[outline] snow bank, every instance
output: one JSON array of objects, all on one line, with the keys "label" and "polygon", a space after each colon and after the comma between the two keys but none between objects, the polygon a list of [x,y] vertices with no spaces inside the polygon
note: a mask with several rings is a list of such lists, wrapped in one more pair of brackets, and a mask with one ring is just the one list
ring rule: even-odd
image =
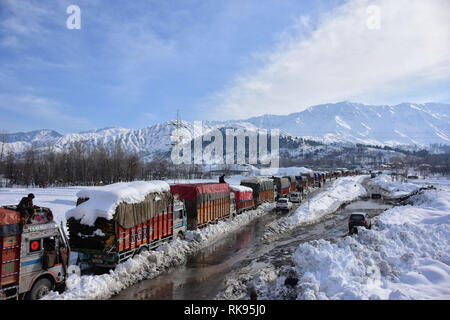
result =
[{"label": "snow bank", "polygon": [[334,242],[320,240],[302,244],[298,247],[293,257],[295,268],[299,280],[296,290],[298,299],[450,299],[450,186],[438,191],[429,191],[413,197],[414,205],[393,208],[383,213],[370,231],[360,227],[358,235],[345,237]]},{"label": "snow bank", "polygon": [[377,177],[370,180],[371,188],[375,187],[380,189],[380,193],[387,197],[394,199],[404,197],[412,194],[420,189],[420,185],[409,183],[405,183],[394,181],[392,180],[391,176],[386,174],[382,174]]},{"label": "snow bank", "polygon": [[237,230],[251,221],[265,214],[269,211],[273,209],[273,204],[263,204],[255,210],[248,211],[239,215],[231,220],[220,221],[219,223],[208,226],[200,230],[189,231],[186,236],[186,240],[181,240],[177,239],[161,246],[156,250],[145,252],[119,265],[113,270],[106,274],[98,275],[84,275],[82,276],[72,275],[68,278],[66,290],[61,294],[52,291],[44,299],[54,300],[59,299],[71,300],[80,299],[108,299],[122,290],[142,280],[154,278],[163,272],[168,268],[185,263],[189,255],[209,246],[225,235]]},{"label": "snow bank", "polygon": [[127,183],[119,183],[98,187],[85,188],[77,193],[77,197],[82,198],[89,198],[89,200],[66,212],[66,219],[72,218],[81,219],[82,224],[93,226],[97,217],[102,217],[109,220],[112,219],[116,208],[121,202],[132,204],[142,202],[149,193],[162,192],[166,192],[170,191],[170,187],[168,183],[164,181],[136,181]]},{"label": "snow bank", "polygon": [[271,223],[268,227],[268,231],[264,234],[263,239],[268,240],[278,234],[284,233],[293,229],[301,225],[317,222],[326,215],[335,212],[344,203],[356,200],[357,198],[366,194],[366,189],[361,185],[362,181],[368,176],[354,176],[341,178],[333,182],[333,184],[324,191],[315,196],[311,200],[304,203],[291,215],[282,219],[277,220]]}]

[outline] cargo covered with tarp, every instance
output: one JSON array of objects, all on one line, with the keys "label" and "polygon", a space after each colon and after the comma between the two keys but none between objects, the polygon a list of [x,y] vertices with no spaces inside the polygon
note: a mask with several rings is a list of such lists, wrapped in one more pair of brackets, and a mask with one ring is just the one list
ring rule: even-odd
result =
[{"label": "cargo covered with tarp", "polygon": [[195,183],[193,184],[178,184],[170,186],[171,191],[174,196],[184,201],[186,206],[187,219],[188,230],[194,230],[206,224],[211,221],[228,217],[230,214],[230,194],[231,190],[229,184],[225,183]]},{"label": "cargo covered with tarp", "polygon": [[307,183],[308,186],[313,185],[314,185],[315,181],[314,180],[314,173],[312,172],[308,173],[306,173],[302,174],[302,176]]},{"label": "cargo covered with tarp", "polygon": [[253,193],[253,189],[250,188],[245,186],[234,185],[230,185],[232,191],[235,195],[236,204],[237,212],[239,213],[245,210],[246,210],[250,209],[254,207]]},{"label": "cargo covered with tarp", "polygon": [[304,177],[300,176],[295,176],[296,182],[296,190],[300,192],[303,192],[306,187],[306,182]]},{"label": "cargo covered with tarp", "polygon": [[163,181],[138,181],[127,183],[120,183],[99,187],[88,188],[77,193],[78,198],[76,207],[70,210],[66,214],[71,246],[79,251],[88,250],[101,251],[112,248],[116,251],[122,251],[132,249],[140,245],[172,235],[173,217],[172,209],[173,201],[169,185]]},{"label": "cargo covered with tarp", "polygon": [[23,223],[21,219],[21,215],[18,211],[5,208],[0,208],[0,237],[4,237],[12,235],[16,235],[21,233],[23,228]]},{"label": "cargo covered with tarp", "polygon": [[277,188],[278,197],[281,197],[286,195],[289,194],[291,185],[290,182],[290,180],[288,178],[272,177],[274,184]]},{"label": "cargo covered with tarp", "polygon": [[253,198],[256,205],[260,205],[262,202],[269,201],[274,201],[274,185],[273,180],[267,178],[261,177],[252,178],[241,180],[241,185],[251,188],[253,191]]},{"label": "cargo covered with tarp", "polygon": [[296,184],[297,186],[296,177],[294,176],[284,176],[284,178],[286,178],[289,180],[290,184],[290,192],[295,192],[296,190]]}]

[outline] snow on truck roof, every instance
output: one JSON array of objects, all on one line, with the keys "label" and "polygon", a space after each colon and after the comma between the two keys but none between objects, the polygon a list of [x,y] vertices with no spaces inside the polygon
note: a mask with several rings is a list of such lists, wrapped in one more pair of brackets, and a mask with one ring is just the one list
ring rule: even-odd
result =
[{"label": "snow on truck roof", "polygon": [[170,185],[164,181],[135,181],[126,183],[122,182],[98,187],[92,187],[81,190],[77,194],[77,198],[89,198],[89,200],[66,212],[66,219],[72,218],[80,219],[82,224],[93,226],[97,218],[102,217],[111,220],[115,213],[116,207],[123,202],[130,204],[142,202],[148,194],[155,193],[170,192]]},{"label": "snow on truck roof", "polygon": [[252,188],[240,185],[230,185],[230,187],[233,191],[240,192],[253,192],[253,189]]}]

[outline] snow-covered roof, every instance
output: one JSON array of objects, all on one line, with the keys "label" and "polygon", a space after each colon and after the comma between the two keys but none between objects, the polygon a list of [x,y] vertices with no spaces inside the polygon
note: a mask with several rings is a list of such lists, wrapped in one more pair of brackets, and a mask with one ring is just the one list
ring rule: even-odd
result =
[{"label": "snow-covered roof", "polygon": [[77,197],[82,198],[89,198],[89,200],[66,212],[66,219],[72,218],[80,219],[82,224],[93,226],[97,217],[102,217],[109,220],[113,218],[117,206],[123,202],[130,204],[142,202],[148,194],[166,192],[170,191],[170,187],[168,183],[164,181],[136,181],[126,183],[122,182],[104,186],[87,188],[82,190],[77,193]]},{"label": "snow-covered roof", "polygon": [[253,192],[253,189],[245,186],[237,185],[230,185],[230,187],[233,191],[246,192]]}]

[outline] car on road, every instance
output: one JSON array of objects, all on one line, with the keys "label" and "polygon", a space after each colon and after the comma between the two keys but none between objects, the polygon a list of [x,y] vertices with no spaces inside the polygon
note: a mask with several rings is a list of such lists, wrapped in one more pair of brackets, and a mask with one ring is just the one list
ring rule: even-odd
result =
[{"label": "car on road", "polygon": [[301,194],[298,192],[292,192],[290,195],[290,199],[289,197],[290,202],[295,203],[300,203],[302,199]]},{"label": "car on road", "polygon": [[371,219],[367,213],[361,212],[357,212],[359,213],[354,213],[350,215],[348,222],[349,228],[349,234],[357,233],[357,226],[363,226],[367,228],[367,229],[371,229],[372,224]]},{"label": "car on road", "polygon": [[279,211],[277,210],[283,211],[287,211],[291,209],[292,207],[292,203],[288,200],[290,199],[284,198],[279,198],[276,204],[276,210]]}]

